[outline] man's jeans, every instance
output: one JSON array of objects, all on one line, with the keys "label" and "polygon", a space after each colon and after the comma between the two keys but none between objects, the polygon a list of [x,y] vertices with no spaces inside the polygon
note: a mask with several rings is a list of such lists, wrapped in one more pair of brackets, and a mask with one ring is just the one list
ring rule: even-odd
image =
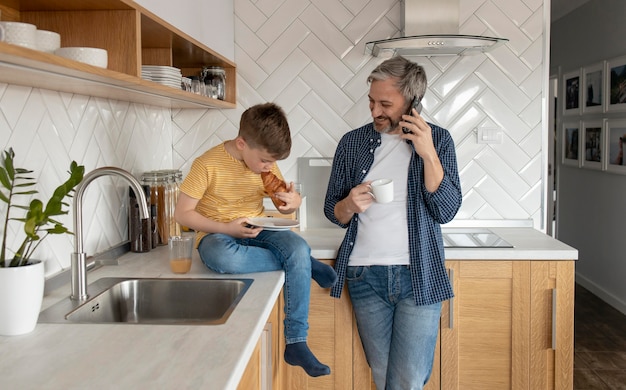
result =
[{"label": "man's jeans", "polygon": [[407,266],[396,266],[354,266],[348,267],[346,278],[360,336],[368,362],[370,366],[377,389],[382,390],[399,390],[422,389],[430,377],[439,326],[441,303],[418,307],[413,300],[410,271]]},{"label": "man's jeans", "polygon": [[311,276],[311,266],[310,247],[300,236],[291,231],[272,231],[262,230],[255,239],[239,239],[223,234],[216,233],[207,235],[203,237],[198,248],[201,259],[208,268],[219,273],[230,273],[234,274],[272,271],[285,270],[284,298],[285,304],[285,317],[284,321],[286,344],[306,341],[308,329],[308,319]]}]

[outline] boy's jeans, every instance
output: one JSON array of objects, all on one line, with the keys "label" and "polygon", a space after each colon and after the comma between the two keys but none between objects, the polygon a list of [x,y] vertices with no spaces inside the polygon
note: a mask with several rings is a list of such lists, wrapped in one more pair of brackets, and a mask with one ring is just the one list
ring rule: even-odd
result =
[{"label": "boy's jeans", "polygon": [[198,250],[201,258],[205,265],[212,270],[219,273],[230,273],[234,274],[272,271],[285,270],[284,298],[285,304],[285,317],[284,321],[286,344],[306,341],[308,329],[308,319],[311,276],[311,265],[310,248],[306,241],[292,231],[272,231],[262,230],[255,239],[239,239],[223,234],[215,233],[204,236],[199,245]]},{"label": "boy's jeans", "polygon": [[410,272],[408,266],[396,265],[394,266],[350,266],[347,270],[346,278],[360,336],[368,362],[370,366],[377,389],[394,390],[422,389],[431,374],[439,325],[441,303],[417,307],[413,299]]}]

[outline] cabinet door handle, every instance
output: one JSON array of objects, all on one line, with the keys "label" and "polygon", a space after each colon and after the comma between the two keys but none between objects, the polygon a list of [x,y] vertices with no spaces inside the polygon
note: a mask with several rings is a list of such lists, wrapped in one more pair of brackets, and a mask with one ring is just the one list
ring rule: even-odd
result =
[{"label": "cabinet door handle", "polygon": [[552,349],[556,351],[557,341],[556,335],[557,331],[556,329],[557,325],[557,289],[553,287],[552,292]]},{"label": "cabinet door handle", "polygon": [[[454,303],[455,297],[451,297],[449,301],[449,329],[453,329],[454,327]],[[449,275],[449,279],[452,286],[454,286],[454,269],[450,268],[448,271]]]},{"label": "cabinet door handle", "polygon": [[273,342],[272,341],[272,323],[266,323],[261,336],[261,367],[260,378],[261,390],[268,390],[273,388],[273,361],[272,357],[274,352],[272,349]]}]

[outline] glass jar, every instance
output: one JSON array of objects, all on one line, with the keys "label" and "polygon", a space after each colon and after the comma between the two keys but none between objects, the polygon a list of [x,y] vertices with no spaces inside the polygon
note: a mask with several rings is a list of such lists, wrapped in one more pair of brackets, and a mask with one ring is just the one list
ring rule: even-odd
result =
[{"label": "glass jar", "polygon": [[[139,205],[138,198],[132,187],[129,187],[129,234],[130,250],[133,252],[148,252],[152,247],[152,237],[151,218],[141,219],[139,211]],[[143,185],[142,187],[146,197],[148,209],[150,209],[150,203],[151,195],[149,186]]]},{"label": "glass jar", "polygon": [[201,79],[205,85],[205,90],[206,96],[214,99],[225,100],[225,86],[226,78],[225,71],[222,67],[216,66],[205,66],[201,72]]},{"label": "glass jar", "polygon": [[168,217],[167,225],[169,229],[169,236],[181,236],[181,226],[176,221],[174,216],[176,204],[178,200],[178,196],[180,191],[180,185],[182,182],[182,171],[173,169],[175,170],[166,170],[158,171],[164,174],[167,178],[168,207],[168,212],[166,213]]},{"label": "glass jar", "polygon": [[169,226],[168,221],[170,213],[169,206],[170,202],[168,188],[168,181],[167,174],[160,171],[150,171],[143,174],[141,180],[143,185],[148,185],[150,188],[151,216],[153,224],[152,229],[152,247],[168,245],[169,235]]}]

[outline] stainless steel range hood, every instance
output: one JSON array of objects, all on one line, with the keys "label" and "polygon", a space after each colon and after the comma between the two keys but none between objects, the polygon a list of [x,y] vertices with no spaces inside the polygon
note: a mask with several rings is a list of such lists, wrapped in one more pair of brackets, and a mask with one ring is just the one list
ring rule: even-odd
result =
[{"label": "stainless steel range hood", "polygon": [[462,55],[472,55],[486,52],[508,41],[508,39],[483,36],[465,35],[458,34],[459,26],[459,0],[404,0],[402,6],[402,37],[368,42],[366,46],[366,53],[376,56],[390,56],[394,55],[417,56]]}]

